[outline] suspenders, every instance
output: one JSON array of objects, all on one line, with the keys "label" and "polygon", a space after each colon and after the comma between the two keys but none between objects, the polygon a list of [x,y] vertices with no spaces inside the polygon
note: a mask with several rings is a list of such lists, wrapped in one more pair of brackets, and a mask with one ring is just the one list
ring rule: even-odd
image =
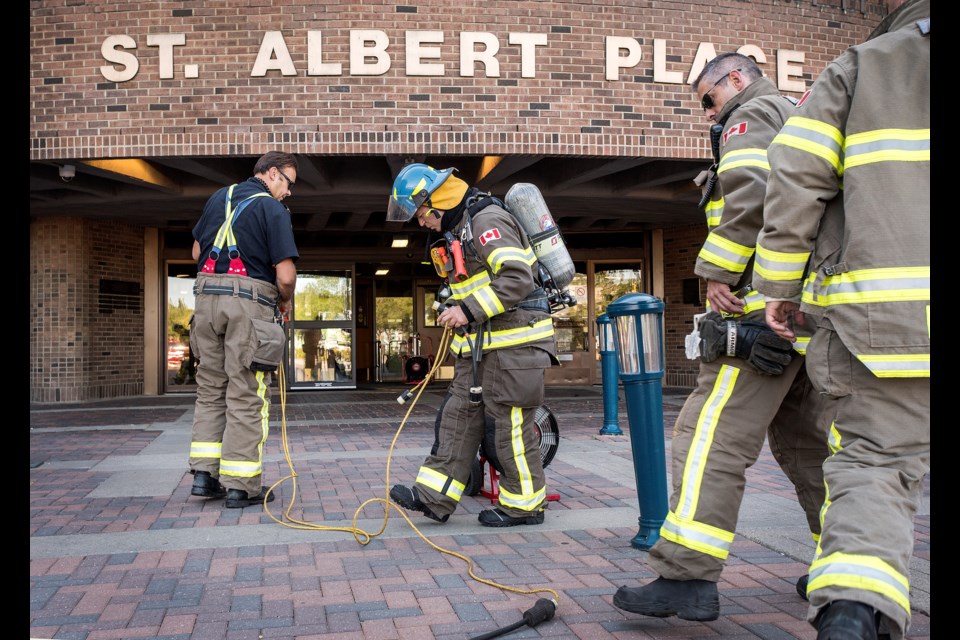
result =
[{"label": "suspenders", "polygon": [[233,191],[237,184],[230,186],[226,194],[225,205],[225,219],[216,236],[213,246],[201,271],[203,273],[215,273],[215,266],[225,242],[227,246],[230,262],[227,273],[247,276],[247,271],[241,259],[232,225],[245,207],[256,197],[271,195],[267,193],[258,192],[241,201],[236,208],[232,210],[232,199]]}]

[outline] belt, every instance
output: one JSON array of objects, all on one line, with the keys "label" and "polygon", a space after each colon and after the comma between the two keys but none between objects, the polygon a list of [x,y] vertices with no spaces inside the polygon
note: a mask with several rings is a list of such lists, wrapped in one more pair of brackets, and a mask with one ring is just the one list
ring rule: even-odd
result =
[{"label": "belt", "polygon": [[[206,284],[202,288],[198,285],[194,286],[193,291],[194,295],[202,294],[223,295],[234,295],[236,290],[231,286],[222,286]],[[254,297],[252,289],[245,289],[241,287],[236,292],[236,296],[250,300],[254,300],[259,303],[272,308],[276,306],[276,300],[264,296],[259,293]]]}]

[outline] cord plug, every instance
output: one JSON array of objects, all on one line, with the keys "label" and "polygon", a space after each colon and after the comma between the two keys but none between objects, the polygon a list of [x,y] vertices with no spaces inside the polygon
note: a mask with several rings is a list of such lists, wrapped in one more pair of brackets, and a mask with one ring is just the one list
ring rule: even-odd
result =
[{"label": "cord plug", "polygon": [[398,404],[403,405],[413,397],[413,389],[408,389],[402,394],[397,399]]},{"label": "cord plug", "polygon": [[543,622],[553,618],[558,604],[552,599],[541,598],[529,609],[523,613],[523,617],[526,624],[531,628]]}]

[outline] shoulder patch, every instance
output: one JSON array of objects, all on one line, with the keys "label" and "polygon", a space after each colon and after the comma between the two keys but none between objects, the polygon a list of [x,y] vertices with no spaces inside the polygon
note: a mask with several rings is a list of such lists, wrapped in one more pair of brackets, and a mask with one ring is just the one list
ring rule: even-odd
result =
[{"label": "shoulder patch", "polygon": [[808,97],[810,95],[811,91],[809,88],[801,97],[798,101],[795,106],[799,108]]},{"label": "shoulder patch", "polygon": [[485,246],[489,242],[494,240],[501,239],[501,235],[498,228],[492,228],[479,236],[479,239],[481,246]]},{"label": "shoulder patch", "polygon": [[724,144],[726,144],[729,138],[734,135],[741,135],[746,134],[747,130],[747,122],[741,122],[731,126],[727,130],[723,135]]}]

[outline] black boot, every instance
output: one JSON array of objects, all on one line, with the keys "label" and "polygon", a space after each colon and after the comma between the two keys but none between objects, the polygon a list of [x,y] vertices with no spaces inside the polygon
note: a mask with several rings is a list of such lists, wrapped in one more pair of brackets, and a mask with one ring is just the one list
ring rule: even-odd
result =
[{"label": "black boot", "polygon": [[531,525],[542,524],[544,521],[544,511],[540,510],[525,516],[515,517],[508,515],[498,508],[484,510],[478,515],[478,520],[482,525],[492,527],[504,527],[520,525]]},{"label": "black boot", "polygon": [[194,477],[193,483],[190,495],[211,498],[223,498],[227,492],[218,479],[212,477],[210,473],[205,471],[193,471]]},{"label": "black boot", "polygon": [[703,580],[674,580],[661,577],[641,587],[629,588],[622,585],[616,592],[613,602],[616,607],[631,612],[654,617],[667,617],[675,615],[684,620],[701,621],[711,621],[719,618],[719,602],[717,586],[715,582]]},{"label": "black boot", "polygon": [[444,523],[448,520],[449,514],[442,516],[438,516],[425,504],[421,501],[416,487],[407,487],[403,485],[395,485],[390,492],[390,498],[405,509],[422,513],[429,518],[439,522]]},{"label": "black boot", "polygon": [[816,625],[818,630],[817,640],[878,640],[878,617],[872,607],[863,603],[847,600],[837,600],[832,602],[817,615]]},{"label": "black boot", "polygon": [[808,601],[807,591],[807,587],[809,579],[809,574],[800,577],[796,584],[796,590],[803,600]]},{"label": "black boot", "polygon": [[267,496],[267,488],[262,486],[259,494],[251,497],[246,491],[237,489],[229,489],[226,494],[225,507],[230,508],[242,508],[253,505],[264,503],[265,497],[267,502],[271,502],[275,499],[275,495],[272,491]]}]

